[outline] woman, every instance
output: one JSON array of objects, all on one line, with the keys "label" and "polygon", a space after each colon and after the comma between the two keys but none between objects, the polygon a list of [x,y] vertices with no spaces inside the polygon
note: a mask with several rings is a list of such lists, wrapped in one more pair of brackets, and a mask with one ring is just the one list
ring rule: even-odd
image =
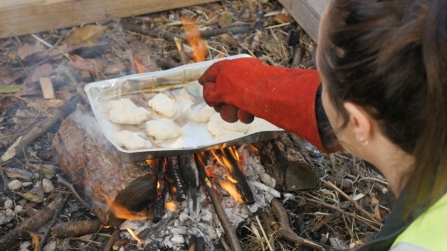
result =
[{"label": "woman", "polygon": [[373,164],[382,172],[398,199],[384,226],[374,241],[363,246],[358,250],[447,250],[447,185],[447,0],[333,0],[321,19],[316,60],[318,71],[269,66],[256,59],[238,59],[219,62],[210,67],[199,80],[204,86],[204,96],[207,103],[221,113],[222,118],[230,122],[240,121],[250,123],[254,116],[263,118],[289,131],[294,132],[324,151],[331,152],[339,148],[333,139],[325,133],[325,121],[329,120],[340,145],[348,152]]}]

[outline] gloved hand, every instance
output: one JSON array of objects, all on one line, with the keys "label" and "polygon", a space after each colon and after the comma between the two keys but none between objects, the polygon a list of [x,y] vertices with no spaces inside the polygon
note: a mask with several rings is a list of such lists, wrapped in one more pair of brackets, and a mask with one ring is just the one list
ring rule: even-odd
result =
[{"label": "gloved hand", "polygon": [[223,60],[212,65],[198,80],[204,87],[203,92],[204,98],[208,105],[215,107],[216,111],[220,112],[222,118],[228,122],[236,122],[239,118],[242,122],[249,123],[253,120],[253,115],[264,119],[287,131],[297,134],[323,151],[328,152],[339,150],[338,146],[328,149],[324,147],[321,141],[317,125],[315,106],[317,91],[320,84],[320,79],[317,71],[270,66],[257,59],[251,58],[242,58],[231,60]]}]

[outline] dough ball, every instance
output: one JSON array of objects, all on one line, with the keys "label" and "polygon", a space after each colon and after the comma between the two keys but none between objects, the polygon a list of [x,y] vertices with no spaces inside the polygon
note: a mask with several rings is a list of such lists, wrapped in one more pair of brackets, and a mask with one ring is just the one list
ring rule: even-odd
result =
[{"label": "dough ball", "polygon": [[108,106],[109,110],[109,120],[114,123],[121,124],[137,125],[142,122],[147,120],[151,117],[151,113],[146,109],[141,107],[137,107],[130,99],[125,98],[109,102]]},{"label": "dough ball", "polygon": [[162,118],[164,119],[151,120],[147,121],[145,125],[147,135],[154,137],[158,140],[174,139],[180,136],[184,133],[182,128],[177,124],[171,120],[166,118]]},{"label": "dough ball", "polygon": [[126,130],[119,132],[112,132],[111,136],[113,140],[117,144],[121,147],[123,147],[128,150],[132,150],[147,149],[152,147],[152,146],[151,142],[147,140],[140,137],[137,133]]},{"label": "dough ball", "polygon": [[276,130],[280,129],[278,127],[263,119],[259,118],[255,118],[253,122],[250,124],[249,124],[250,126],[247,132],[247,134],[250,134],[255,132],[264,131]]},{"label": "dough ball", "polygon": [[236,131],[245,133],[246,132],[247,132],[250,127],[250,124],[246,124],[239,121],[232,123],[225,122],[224,127],[228,130]]},{"label": "dough ball", "polygon": [[227,131],[227,130],[224,125],[225,121],[221,118],[219,113],[214,113],[216,114],[212,115],[208,123],[207,124],[207,128],[210,133],[214,136],[217,136],[222,134]]},{"label": "dough ball", "polygon": [[208,122],[210,120],[211,116],[215,114],[216,113],[213,107],[207,105],[203,108],[192,117],[192,120],[197,122],[204,123]]},{"label": "dough ball", "polygon": [[245,134],[241,132],[235,131],[227,131],[222,134],[215,137],[215,141],[220,142],[228,141],[233,139],[238,138],[245,136]]},{"label": "dough ball", "polygon": [[161,114],[167,117],[172,118],[176,116],[178,109],[176,102],[176,101],[161,93],[160,93],[156,95],[150,100],[149,99],[148,105],[153,108],[152,109]]}]

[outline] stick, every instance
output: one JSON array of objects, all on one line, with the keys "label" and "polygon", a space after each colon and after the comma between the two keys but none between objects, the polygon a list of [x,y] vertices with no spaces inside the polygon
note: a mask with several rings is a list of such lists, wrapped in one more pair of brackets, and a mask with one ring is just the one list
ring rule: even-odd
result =
[{"label": "stick", "polygon": [[107,244],[104,248],[104,251],[110,251],[119,233],[120,229],[117,227],[113,232]]},{"label": "stick", "polygon": [[235,231],[231,225],[221,204],[218,197],[213,189],[211,181],[206,175],[204,162],[207,157],[205,151],[200,153],[194,154],[194,159],[195,159],[199,174],[199,178],[201,183],[213,204],[216,213],[219,219],[226,234],[232,251],[242,251],[239,241],[236,235]]},{"label": "stick", "polygon": [[272,199],[271,204],[277,215],[281,226],[275,225],[277,229],[276,235],[281,238],[291,241],[297,244],[309,247],[320,251],[324,251],[322,246],[311,241],[304,239],[300,237],[294,232],[292,230],[286,209],[284,207],[280,202],[280,201],[276,199]]},{"label": "stick", "polygon": [[61,175],[57,175],[57,182],[62,185],[66,186],[75,196],[79,201],[80,202],[88,209],[93,212],[92,206],[83,199],[76,190],[73,185],[69,182],[63,177]]},{"label": "stick", "polygon": [[71,198],[71,194],[68,194],[64,199],[57,210],[54,214],[52,219],[44,235],[41,239],[37,249],[38,251],[42,251],[46,243],[52,228],[58,219],[58,218],[66,204],[69,200]]},{"label": "stick", "polygon": [[[179,34],[175,34],[167,31],[153,30],[145,30],[138,26],[131,24],[124,20],[120,20],[120,24],[123,29],[134,32],[144,35],[162,38],[166,40],[174,40],[174,38],[177,38],[185,40],[186,38],[186,33]],[[239,34],[248,32],[255,29],[255,25],[240,25],[224,28],[220,28],[209,30],[200,31],[201,38],[208,38],[226,33]]]},{"label": "stick", "polygon": [[[364,219],[359,217],[358,215],[347,212],[343,210],[338,207],[325,203],[324,202],[302,196],[296,195],[296,197],[302,199],[318,204],[334,210],[338,211],[343,214],[346,214],[362,222],[378,232],[381,230],[371,225],[368,221]],[[381,227],[384,225],[381,223],[379,225]],[[300,202],[296,200],[295,200],[294,201],[298,203]]]},{"label": "stick", "polygon": [[0,239],[0,250],[7,250],[14,245],[20,240],[26,238],[29,234],[26,232],[33,232],[35,231],[49,221],[53,216],[57,208],[59,208],[62,203],[63,199],[60,193],[48,206],[42,209],[31,217],[29,218],[20,225],[15,227],[12,231],[10,231]]},{"label": "stick", "polygon": [[25,147],[36,139],[49,129],[53,125],[59,121],[62,120],[71,113],[76,106],[75,106],[78,101],[78,98],[74,98],[74,99],[70,101],[62,107],[57,110],[53,112],[53,116],[49,119],[38,122],[36,126],[30,131],[26,135],[19,137],[13,145],[11,145],[0,159],[0,163],[4,163],[12,158],[22,151]]},{"label": "stick", "polygon": [[59,224],[51,229],[51,235],[54,237],[59,238],[63,238],[80,236],[98,232],[103,227],[103,223],[99,220],[98,219],[94,220],[90,220],[71,222],[64,222],[60,224]]},{"label": "stick", "polygon": [[282,227],[289,230],[292,230],[290,226],[290,224],[289,217],[287,212],[279,200],[275,198],[274,197],[271,201],[271,205],[277,216],[280,224],[281,226]]},{"label": "stick", "polygon": [[366,217],[368,218],[375,223],[379,225],[381,224],[375,217],[364,209],[355,201],[341,190],[339,188],[329,181],[326,181],[322,180],[324,183],[335,190],[348,200],[352,205]]}]

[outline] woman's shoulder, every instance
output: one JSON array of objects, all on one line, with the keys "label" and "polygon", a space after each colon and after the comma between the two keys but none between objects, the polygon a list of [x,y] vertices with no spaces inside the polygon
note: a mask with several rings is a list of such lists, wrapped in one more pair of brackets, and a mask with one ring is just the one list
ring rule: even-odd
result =
[{"label": "woman's shoulder", "polygon": [[434,251],[441,250],[447,250],[447,193],[443,196],[425,212],[416,219],[405,231],[400,234],[393,244],[391,251],[410,250],[430,250]]}]

